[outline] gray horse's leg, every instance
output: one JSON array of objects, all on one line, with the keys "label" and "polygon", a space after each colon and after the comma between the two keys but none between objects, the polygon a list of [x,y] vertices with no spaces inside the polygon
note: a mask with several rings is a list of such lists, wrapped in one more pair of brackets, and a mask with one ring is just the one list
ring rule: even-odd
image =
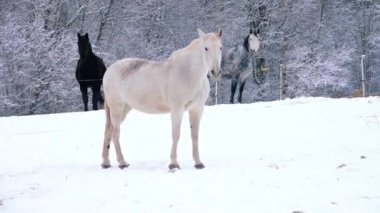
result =
[{"label": "gray horse's leg", "polygon": [[240,75],[239,80],[240,85],[239,89],[238,102],[241,103],[242,103],[242,94],[244,90],[244,88],[246,81],[248,78],[250,74],[250,72],[244,71],[246,72],[242,72]]},{"label": "gray horse's leg", "polygon": [[176,110],[171,113],[172,131],[172,145],[170,157],[171,158],[171,162],[169,166],[169,169],[180,169],[180,167],[177,160],[177,147],[180,136],[180,131],[183,115],[183,111],[181,110]]},{"label": "gray horse's leg", "polygon": [[231,90],[230,103],[234,103],[234,97],[238,82],[238,77],[239,79],[238,75],[233,75],[231,81]]},{"label": "gray horse's leg", "polygon": [[192,152],[193,158],[195,162],[195,168],[199,169],[203,169],[205,167],[203,163],[201,162],[199,154],[199,148],[198,144],[199,132],[200,121],[203,113],[203,106],[199,106],[189,110],[189,119],[191,131],[192,143]]},{"label": "gray horse's leg", "polygon": [[242,103],[242,92],[243,94],[245,84],[247,79],[245,79],[241,82],[240,83],[239,91],[238,98],[238,102],[241,103]]}]

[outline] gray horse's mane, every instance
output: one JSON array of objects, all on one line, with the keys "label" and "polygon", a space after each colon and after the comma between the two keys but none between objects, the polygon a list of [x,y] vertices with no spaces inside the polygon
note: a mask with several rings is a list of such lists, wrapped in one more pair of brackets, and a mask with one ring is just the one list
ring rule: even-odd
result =
[{"label": "gray horse's mane", "polygon": [[245,37],[243,47],[244,45],[244,49],[248,52],[250,51],[249,40],[250,33],[249,35]]}]

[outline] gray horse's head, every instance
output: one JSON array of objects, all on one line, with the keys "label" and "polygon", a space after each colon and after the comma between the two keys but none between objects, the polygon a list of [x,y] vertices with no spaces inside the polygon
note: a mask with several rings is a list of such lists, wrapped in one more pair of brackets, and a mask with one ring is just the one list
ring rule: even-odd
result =
[{"label": "gray horse's head", "polygon": [[260,46],[259,29],[255,30],[250,29],[250,34],[245,38],[244,43],[244,47],[246,51],[254,51],[256,54],[259,50]]}]

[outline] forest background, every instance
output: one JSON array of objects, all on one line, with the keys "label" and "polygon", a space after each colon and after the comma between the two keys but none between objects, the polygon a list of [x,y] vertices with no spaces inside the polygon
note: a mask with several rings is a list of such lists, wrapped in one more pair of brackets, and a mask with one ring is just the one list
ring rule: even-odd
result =
[{"label": "forest background", "polygon": [[[79,56],[77,48],[77,33],[89,33],[94,52],[102,57],[107,67],[120,58],[131,57],[139,57],[154,60],[164,60],[175,50],[184,47],[197,36],[196,27],[208,32],[223,29],[224,54],[236,45],[242,44],[250,29],[259,29],[261,42],[260,57],[265,58],[269,70],[261,74],[262,80],[258,83],[252,76],[248,79],[243,96],[243,102],[272,101],[282,98],[291,98],[303,96],[319,96],[336,98],[355,96],[365,83],[367,96],[380,94],[380,0],[188,0],[1,0],[0,5],[0,116],[39,114],[78,111],[82,111],[83,106],[79,86],[75,79],[75,68]],[[223,70],[225,75],[218,84],[217,103],[229,103],[230,85],[229,70]],[[216,104],[215,82],[211,81],[212,90],[207,105]],[[363,83],[361,74],[362,68],[365,74]]]}]

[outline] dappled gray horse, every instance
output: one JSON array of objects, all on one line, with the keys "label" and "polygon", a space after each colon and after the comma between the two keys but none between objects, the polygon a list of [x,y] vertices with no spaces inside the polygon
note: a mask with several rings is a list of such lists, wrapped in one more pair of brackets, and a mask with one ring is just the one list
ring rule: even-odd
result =
[{"label": "dappled gray horse", "polygon": [[224,65],[223,69],[228,73],[230,73],[232,79],[231,82],[231,90],[230,103],[234,103],[234,97],[237,86],[240,85],[239,90],[238,98],[238,102],[242,103],[242,94],[244,89],[245,83],[250,74],[253,72],[256,67],[254,67],[256,63],[254,61],[256,57],[260,47],[259,30],[255,30],[255,31],[251,29],[249,35],[247,35],[242,43],[235,46],[228,51],[224,61]]}]

